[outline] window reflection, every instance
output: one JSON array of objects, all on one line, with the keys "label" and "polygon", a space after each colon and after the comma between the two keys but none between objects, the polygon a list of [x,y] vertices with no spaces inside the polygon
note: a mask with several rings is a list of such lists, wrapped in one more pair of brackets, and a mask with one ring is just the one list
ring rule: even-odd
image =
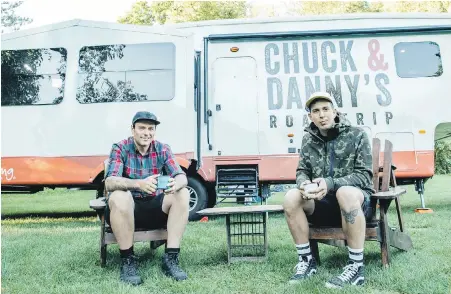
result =
[{"label": "window reflection", "polygon": [[406,78],[429,77],[436,77],[442,75],[443,69],[439,45],[434,42],[402,42],[395,45],[394,49],[396,66],[397,73],[399,77]]},{"label": "window reflection", "polygon": [[40,49],[12,50],[4,50],[1,54],[2,59],[1,70],[2,74],[1,81],[1,94],[2,106],[45,104],[58,104],[63,100],[66,71],[67,51],[63,48],[44,48]]},{"label": "window reflection", "polygon": [[77,99],[80,103],[126,102],[158,100],[171,100],[175,94],[175,46],[171,43],[158,43],[154,44],[111,45],[84,47],[80,51]]}]

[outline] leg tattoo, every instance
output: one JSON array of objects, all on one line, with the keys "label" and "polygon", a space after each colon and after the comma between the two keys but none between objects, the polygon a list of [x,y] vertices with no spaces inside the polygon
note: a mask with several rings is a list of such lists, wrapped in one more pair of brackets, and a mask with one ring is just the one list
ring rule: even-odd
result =
[{"label": "leg tattoo", "polygon": [[347,223],[354,224],[355,220],[355,218],[358,214],[359,209],[355,209],[350,211],[351,212],[347,212],[342,209],[341,208],[342,214],[344,218]]}]

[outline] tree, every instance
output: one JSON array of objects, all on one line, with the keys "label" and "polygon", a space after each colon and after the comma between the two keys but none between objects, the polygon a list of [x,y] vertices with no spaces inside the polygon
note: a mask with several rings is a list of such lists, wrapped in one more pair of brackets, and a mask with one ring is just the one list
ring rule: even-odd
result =
[{"label": "tree", "polygon": [[146,1],[138,1],[133,5],[131,10],[124,16],[118,19],[118,22],[123,23],[147,25],[171,23],[189,22],[196,21],[220,19],[233,19],[245,17],[248,8],[246,2],[242,1],[153,1],[150,6]]},{"label": "tree", "polygon": [[155,18],[151,5],[150,7],[147,1],[136,1],[132,6],[132,7],[131,11],[127,12],[126,15],[118,19],[119,24],[120,23],[135,24],[151,24],[155,23]]},{"label": "tree", "polygon": [[365,1],[329,1],[325,2],[321,1],[306,1],[303,2],[300,10],[300,14],[306,15],[333,14],[350,13],[363,12],[369,12],[369,4]]},{"label": "tree", "polygon": [[2,1],[1,4],[1,33],[5,33],[5,27],[13,31],[19,30],[20,27],[24,25],[32,22],[32,19],[30,18],[19,16],[15,14],[15,11],[19,6],[23,4],[23,1]]},{"label": "tree", "polygon": [[440,13],[451,12],[449,9],[451,6],[451,1],[395,1],[393,2],[387,2],[383,3],[384,11],[389,12],[419,12]]},{"label": "tree", "polygon": [[300,14],[323,14],[346,13],[384,12],[418,12],[441,13],[450,12],[451,5],[451,1],[381,1],[377,2],[361,1],[338,1],[336,2],[308,1],[303,2],[300,10]]}]

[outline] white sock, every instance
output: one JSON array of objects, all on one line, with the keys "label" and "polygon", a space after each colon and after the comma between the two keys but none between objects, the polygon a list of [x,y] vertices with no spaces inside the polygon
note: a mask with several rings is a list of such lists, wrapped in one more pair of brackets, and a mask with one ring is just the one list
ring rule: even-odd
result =
[{"label": "white sock", "polygon": [[310,246],[309,242],[304,244],[296,244],[296,248],[298,253],[299,259],[299,261],[302,261],[302,257],[307,257],[307,261],[310,261],[312,257]]},{"label": "white sock", "polygon": [[363,265],[363,249],[353,249],[348,246],[349,255],[349,259],[358,265],[361,266]]}]

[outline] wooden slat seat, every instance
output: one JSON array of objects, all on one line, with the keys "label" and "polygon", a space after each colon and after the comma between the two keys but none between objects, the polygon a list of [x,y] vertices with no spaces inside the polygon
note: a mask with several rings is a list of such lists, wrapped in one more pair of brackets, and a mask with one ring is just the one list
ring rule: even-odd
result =
[{"label": "wooden slat seat", "polygon": [[388,191],[384,191],[378,192],[372,195],[372,197],[380,199],[395,199],[401,195],[406,193],[406,190],[400,187],[395,187],[393,188],[392,188]]}]

